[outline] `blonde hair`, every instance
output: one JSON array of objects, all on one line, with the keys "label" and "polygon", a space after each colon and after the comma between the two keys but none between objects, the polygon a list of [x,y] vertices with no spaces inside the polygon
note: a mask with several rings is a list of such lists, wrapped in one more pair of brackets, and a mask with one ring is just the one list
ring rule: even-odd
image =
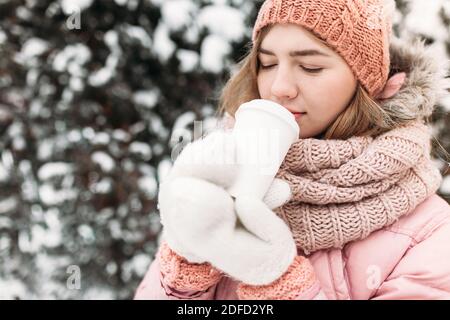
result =
[{"label": "blonde hair", "polygon": [[[360,83],[358,83],[354,96],[349,105],[325,131],[321,136],[325,139],[347,139],[353,136],[376,136],[381,134],[408,122],[413,119],[404,117],[400,114],[395,114],[396,110],[384,110],[381,105],[370,96]],[[259,99],[260,97],[257,86],[257,78],[259,66],[258,54],[258,50],[264,37],[271,28],[270,26],[261,30],[254,43],[249,43],[248,53],[238,64],[238,70],[229,80],[225,85],[219,97],[219,107],[217,113],[219,117],[227,113],[234,117],[235,112],[242,103],[255,99]],[[325,41],[318,39],[323,43],[327,45]]]}]

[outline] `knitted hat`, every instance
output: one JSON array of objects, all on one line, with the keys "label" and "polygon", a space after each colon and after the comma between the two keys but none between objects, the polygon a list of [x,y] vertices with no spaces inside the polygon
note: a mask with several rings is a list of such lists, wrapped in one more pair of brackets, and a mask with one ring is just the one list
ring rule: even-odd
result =
[{"label": "knitted hat", "polygon": [[340,54],[351,68],[356,78],[372,97],[376,97],[382,90],[388,78],[390,62],[389,51],[389,44],[392,31],[391,15],[395,6],[394,0],[266,0],[260,10],[253,31],[252,38],[254,42],[258,34],[264,26],[280,23],[291,23],[300,25],[324,41],[339,54]]}]

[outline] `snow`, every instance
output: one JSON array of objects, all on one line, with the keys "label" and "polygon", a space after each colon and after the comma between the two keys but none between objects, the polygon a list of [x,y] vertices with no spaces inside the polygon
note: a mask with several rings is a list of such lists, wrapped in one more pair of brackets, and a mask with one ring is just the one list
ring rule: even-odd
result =
[{"label": "snow", "polygon": [[60,205],[66,201],[73,200],[77,197],[78,193],[76,189],[66,189],[56,190],[53,185],[44,184],[39,187],[39,196],[44,204],[50,206]]},{"label": "snow", "polygon": [[184,129],[189,125],[195,121],[196,117],[195,113],[192,111],[188,111],[179,116],[175,122],[174,126],[173,127],[173,132],[178,130],[180,129]]},{"label": "snow", "polygon": [[158,187],[156,179],[152,176],[145,176],[138,179],[138,186],[141,191],[150,199],[154,198],[157,194],[157,187]]},{"label": "snow", "polygon": [[50,46],[48,42],[44,40],[39,38],[34,37],[28,39],[24,42],[22,46],[21,51],[13,55],[13,60],[18,63],[28,68],[38,67],[42,63],[38,60],[40,56],[50,49]]},{"label": "snow", "polygon": [[221,37],[228,41],[240,41],[246,33],[247,29],[245,25],[245,15],[237,9],[224,5],[212,5],[204,8],[197,17],[198,23],[200,27],[205,27],[212,35],[216,35]]},{"label": "snow", "polygon": [[161,155],[164,151],[165,150],[164,146],[160,143],[156,143],[158,144],[153,145],[153,153],[157,156]]},{"label": "snow", "polygon": [[125,159],[123,159],[120,164],[121,168],[126,172],[130,172],[134,171],[134,170],[136,166],[134,162],[131,159],[127,158]]},{"label": "snow", "polygon": [[154,233],[155,234],[161,235],[162,223],[161,225],[160,215],[159,215],[157,210],[156,210],[152,212],[149,217],[150,219],[150,232]]},{"label": "snow", "polygon": [[107,45],[111,50],[112,51],[116,50],[120,50],[119,43],[119,38],[118,33],[114,30],[109,30],[104,36],[104,40]]},{"label": "snow", "polygon": [[153,50],[154,54],[158,57],[161,62],[163,63],[167,62],[174,52],[176,48],[175,43],[170,39],[169,34],[169,29],[165,24],[160,22],[154,33],[154,43]]},{"label": "snow", "polygon": [[114,169],[115,165],[115,163],[113,159],[106,153],[102,151],[97,151],[92,154],[91,158],[93,162],[99,165],[103,172],[110,172]]},{"label": "snow", "polygon": [[86,242],[90,243],[95,241],[95,234],[93,229],[89,225],[83,224],[79,226],[78,226],[77,230],[79,234]]},{"label": "snow", "polygon": [[59,105],[60,108],[66,109],[68,108],[67,106],[73,101],[74,95],[73,91],[66,87],[63,92],[62,97],[62,99]]},{"label": "snow", "polygon": [[63,11],[65,15],[70,15],[74,13],[75,12],[79,12],[85,9],[90,7],[93,1],[94,0],[60,0],[60,4]]},{"label": "snow", "polygon": [[129,149],[130,153],[140,155],[143,160],[146,161],[150,160],[152,157],[152,152],[151,148],[148,144],[141,142],[137,142],[137,141],[130,144]]},{"label": "snow", "polygon": [[405,22],[408,29],[414,32],[420,33],[434,38],[443,39],[447,37],[447,32],[448,32],[440,19],[437,19],[440,10],[444,1],[415,1],[409,0],[410,8],[410,12],[406,18]]},{"label": "snow", "polygon": [[79,77],[74,76],[76,77],[71,77],[69,84],[70,89],[74,90],[72,91],[76,91],[80,92],[83,91],[84,87],[85,87],[84,84],[83,80]]},{"label": "snow", "polygon": [[96,135],[94,129],[90,127],[86,127],[82,129],[82,133],[81,131],[83,137],[88,140],[92,140],[94,139]]},{"label": "snow", "polygon": [[[114,75],[114,73],[113,68],[106,66],[108,67],[105,67],[100,69],[89,77],[89,84],[94,87],[99,87],[105,85]],[[112,66],[112,64],[109,65]]]},{"label": "snow", "polygon": [[62,226],[60,220],[58,216],[59,215],[58,210],[54,209],[49,209],[45,214],[46,228],[38,224],[33,225],[30,231],[25,230],[21,230],[19,234],[19,247],[21,251],[25,252],[34,253],[39,251],[43,247],[52,248],[56,247],[61,244],[62,238]]},{"label": "snow", "polygon": [[38,176],[40,180],[44,181],[56,176],[61,176],[73,173],[74,167],[72,164],[61,162],[51,162],[43,165],[42,165],[38,171]]},{"label": "snow", "polygon": [[53,147],[53,143],[54,145],[53,139],[42,139],[44,140],[38,142],[38,146],[37,155],[38,159],[42,161],[47,159],[52,155]]},{"label": "snow", "polygon": [[151,3],[156,6],[160,7],[165,1],[168,1],[166,0],[144,0],[147,2]]},{"label": "snow", "polygon": [[103,225],[108,221],[114,216],[114,210],[111,208],[105,208],[101,210],[97,214],[96,220],[98,224]]},{"label": "snow", "polygon": [[68,132],[67,137],[68,141],[72,143],[77,143],[77,142],[81,141],[82,137],[82,133],[81,135],[80,130],[77,130],[73,129]]},{"label": "snow", "polygon": [[450,176],[446,176],[443,180],[443,181],[440,187],[440,192],[444,193],[442,194],[450,195]]},{"label": "snow", "polygon": [[120,223],[115,219],[113,219],[109,221],[108,226],[110,230],[112,238],[115,239],[121,239],[122,235],[122,231]]},{"label": "snow", "polygon": [[128,10],[135,10],[139,4],[139,0],[114,0],[115,3],[120,6],[124,6],[127,5]]},{"label": "snow", "polygon": [[[21,186],[21,189],[23,200],[31,202],[34,202],[38,200],[38,185],[36,180],[32,171],[31,161],[27,160],[22,160],[19,164],[19,168],[20,174],[25,178]],[[31,209],[33,212],[33,205]]]},{"label": "snow", "polygon": [[32,14],[28,8],[21,6],[16,9],[16,16],[22,20],[24,20],[26,21],[31,19],[32,18]]},{"label": "snow", "polygon": [[27,85],[32,86],[36,85],[37,79],[38,81],[39,73],[39,72],[37,68],[30,68],[28,72],[27,73],[26,79]]},{"label": "snow", "polygon": [[[63,50],[59,52],[54,56],[52,65],[54,70],[61,72],[68,70],[69,66],[71,65],[72,72],[77,71],[75,65],[82,65],[86,64],[90,60],[92,56],[91,52],[89,48],[83,44],[77,43],[78,44],[70,45],[66,46]],[[69,64],[72,62],[73,64]]]},{"label": "snow", "polygon": [[[59,211],[56,209],[49,209],[45,214],[45,220],[47,228],[45,231],[45,236],[43,240],[43,244],[47,247],[56,247],[61,244],[62,238],[62,227],[61,222],[59,216]],[[33,231],[34,233],[34,228]]]},{"label": "snow", "polygon": [[49,45],[48,42],[42,39],[38,38],[30,38],[23,44],[22,49],[20,53],[21,58],[25,60],[30,59],[36,56],[38,56],[42,54],[49,49]]},{"label": "snow", "polygon": [[111,140],[111,138],[109,134],[105,132],[97,132],[92,140],[92,143],[96,145],[108,145]]},{"label": "snow", "polygon": [[161,140],[165,141],[168,137],[170,132],[169,131],[164,125],[162,122],[161,118],[157,116],[154,116],[149,119],[150,121],[149,126],[149,130],[157,135]]},{"label": "snow", "polygon": [[192,20],[192,16],[193,17],[197,15],[198,8],[193,1],[186,0],[170,0],[164,2],[161,8],[161,12],[163,20],[171,31],[178,31],[185,27],[187,27]]},{"label": "snow", "polygon": [[164,180],[168,175],[173,165],[173,161],[168,157],[165,158],[159,162],[158,166],[157,171],[158,180],[161,182],[165,181]]},{"label": "snow", "polygon": [[145,131],[146,127],[146,125],[144,121],[140,121],[134,124],[130,127],[129,132],[134,135],[136,135]]},{"label": "snow", "polygon": [[444,13],[448,16],[450,16],[450,2],[448,1],[442,1],[442,7],[444,11]]},{"label": "snow", "polygon": [[136,91],[133,95],[133,102],[137,104],[145,107],[149,109],[152,109],[158,103],[160,95],[159,90],[155,89],[149,89],[151,90],[146,90]]},{"label": "snow", "polygon": [[84,294],[83,295],[83,300],[113,300],[117,299],[114,292],[110,290],[112,289],[107,288],[95,287],[91,287],[93,288],[88,288]]},{"label": "snow", "polygon": [[[9,218],[5,216],[0,216],[0,228],[3,229],[7,229],[12,228],[14,224],[12,220]],[[0,238],[0,251],[7,249],[4,246],[8,245],[9,247],[9,242],[10,242],[9,238]]]},{"label": "snow", "polygon": [[23,281],[24,280],[11,278],[5,279],[0,278],[0,288],[7,288],[7,290],[0,290],[0,300],[13,300],[17,298],[22,298],[27,295],[26,294],[28,291],[27,287],[24,285]]},{"label": "snow", "polygon": [[136,39],[140,42],[142,46],[146,48],[151,49],[152,45],[152,41],[149,34],[141,27],[140,26],[126,25],[124,30],[127,35],[131,38]]},{"label": "snow", "polygon": [[184,73],[191,72],[195,70],[196,69],[200,59],[199,54],[196,52],[191,50],[179,49],[177,52],[177,57],[180,62],[180,71]]},{"label": "snow", "polygon": [[131,137],[129,133],[125,131],[120,129],[117,129],[113,131],[113,137],[114,139],[119,141],[126,142],[130,141]]},{"label": "snow", "polygon": [[152,260],[149,255],[142,253],[135,256],[131,259],[122,263],[122,279],[123,281],[127,281],[131,278],[132,274],[136,274],[137,276],[142,277],[144,276]]},{"label": "snow", "polygon": [[115,76],[116,72],[115,70],[118,64],[122,51],[118,43],[118,35],[116,31],[110,30],[105,34],[104,39],[105,43],[109,48],[111,52],[107,58],[105,66],[96,71],[90,75],[88,81],[91,86],[96,87],[101,87],[107,83]]},{"label": "snow", "polygon": [[108,274],[113,275],[116,273],[118,268],[117,269],[117,264],[114,262],[109,262],[106,267],[106,270]]},{"label": "snow", "polygon": [[8,129],[8,133],[9,137],[13,138],[22,135],[24,130],[23,125],[22,123],[18,122],[14,122]]},{"label": "snow", "polygon": [[203,41],[201,47],[201,60],[200,62],[203,69],[208,72],[217,73],[221,72],[224,68],[224,60],[226,56],[230,54],[232,49],[231,45],[225,40],[221,37],[214,35],[208,35]]},{"label": "snow", "polygon": [[138,167],[139,171],[142,175],[154,175],[155,173],[155,168],[152,166],[145,163],[140,163]]},{"label": "snow", "polygon": [[127,5],[128,10],[136,10],[136,9],[138,6],[140,2],[139,0],[128,0],[128,7]]},{"label": "snow", "polygon": [[136,274],[140,277],[144,276],[152,260],[149,256],[150,255],[144,254],[143,253],[134,256],[131,261],[132,268]]},{"label": "snow", "polygon": [[0,163],[0,182],[4,182],[8,181],[10,175],[9,174],[9,170],[6,169],[4,165]]},{"label": "snow", "polygon": [[447,112],[450,112],[450,92],[440,100],[440,102],[444,108]]},{"label": "snow", "polygon": [[1,154],[1,161],[5,169],[8,170],[12,169],[12,168],[14,164],[14,159],[12,153],[8,150],[3,150]]},{"label": "snow", "polygon": [[111,192],[113,184],[113,180],[111,178],[107,177],[105,177],[98,182],[94,183],[90,186],[90,188],[93,193],[100,194],[107,194]]},{"label": "snow", "polygon": [[0,200],[0,214],[5,214],[12,211],[16,209],[18,204],[18,201],[16,196],[10,196],[10,197],[3,199]]},{"label": "snow", "polygon": [[[75,292],[68,287],[68,279],[73,273],[66,272],[74,266],[71,257],[67,255],[51,255],[44,252],[40,252],[35,255],[35,262],[37,269],[36,271],[39,275],[40,281],[46,285],[37,288],[36,296],[32,295],[32,299],[61,299],[76,298],[72,296]],[[63,281],[56,281],[55,272],[62,270],[65,274]]]},{"label": "snow", "polygon": [[3,32],[0,28],[0,45],[6,42],[7,40],[7,36],[5,32]]},{"label": "snow", "polygon": [[196,24],[194,24],[185,30],[185,31],[183,35],[184,40],[188,43],[195,44],[199,42],[200,32],[199,26]]}]

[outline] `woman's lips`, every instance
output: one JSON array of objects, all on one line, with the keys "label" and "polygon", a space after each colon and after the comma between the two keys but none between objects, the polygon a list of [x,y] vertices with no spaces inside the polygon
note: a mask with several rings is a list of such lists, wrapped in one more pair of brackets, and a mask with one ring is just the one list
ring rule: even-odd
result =
[{"label": "woman's lips", "polygon": [[295,119],[298,119],[306,114],[306,112],[292,112],[293,116],[294,114]]}]

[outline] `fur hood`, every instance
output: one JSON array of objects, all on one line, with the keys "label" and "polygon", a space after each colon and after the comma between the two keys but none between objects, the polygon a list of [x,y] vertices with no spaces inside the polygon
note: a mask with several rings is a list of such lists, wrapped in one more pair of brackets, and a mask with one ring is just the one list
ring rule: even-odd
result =
[{"label": "fur hood", "polygon": [[444,95],[449,94],[450,84],[450,79],[446,77],[450,65],[449,60],[443,61],[438,61],[433,55],[429,48],[426,47],[423,39],[407,37],[402,39],[393,37],[391,41],[390,46],[390,76],[399,72],[406,72],[406,77],[405,82],[400,90],[392,97],[381,102],[384,109],[388,111],[395,109],[396,113],[407,119],[416,119],[425,118],[431,115],[436,105]]}]

